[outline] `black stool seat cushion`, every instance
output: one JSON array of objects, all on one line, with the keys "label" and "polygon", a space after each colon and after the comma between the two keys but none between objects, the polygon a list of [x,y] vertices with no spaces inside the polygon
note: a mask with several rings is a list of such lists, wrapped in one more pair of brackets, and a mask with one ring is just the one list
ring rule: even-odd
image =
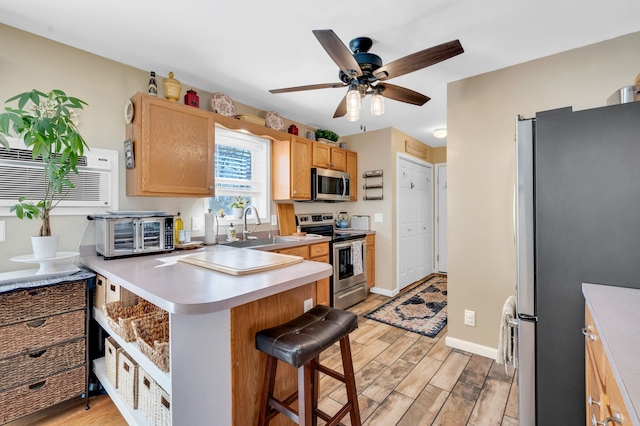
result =
[{"label": "black stool seat cushion", "polygon": [[256,333],[256,348],[280,360],[298,368],[311,360],[333,344],[347,335],[358,327],[357,314],[329,307],[318,305],[302,315],[286,323]]}]

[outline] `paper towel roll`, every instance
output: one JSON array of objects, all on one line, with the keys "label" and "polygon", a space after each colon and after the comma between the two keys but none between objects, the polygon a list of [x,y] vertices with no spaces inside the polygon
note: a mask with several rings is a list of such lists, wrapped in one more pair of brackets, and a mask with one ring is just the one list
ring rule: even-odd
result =
[{"label": "paper towel roll", "polygon": [[215,243],[215,236],[216,232],[215,227],[215,213],[205,213],[205,244],[210,245]]}]

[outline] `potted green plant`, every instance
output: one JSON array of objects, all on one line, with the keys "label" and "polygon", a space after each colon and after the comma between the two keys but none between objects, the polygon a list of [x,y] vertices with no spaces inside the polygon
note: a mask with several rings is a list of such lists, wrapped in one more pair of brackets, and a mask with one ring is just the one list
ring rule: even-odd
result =
[{"label": "potted green plant", "polygon": [[240,196],[234,196],[232,202],[230,206],[232,209],[234,218],[243,218],[244,209],[250,204],[250,200],[244,198]]},{"label": "potted green plant", "polygon": [[[51,237],[50,214],[74,185],[67,177],[70,172],[78,173],[77,166],[79,158],[88,146],[77,129],[77,109],[82,109],[87,103],[77,98],[68,96],[61,90],[53,90],[47,93],[36,90],[19,94],[9,99],[5,103],[17,101],[17,108],[5,107],[5,112],[0,113],[0,143],[9,150],[8,136],[20,138],[26,147],[31,148],[34,159],[40,158],[44,164],[45,186],[41,199],[35,200],[27,199],[23,196],[19,197],[18,203],[11,207],[10,211],[15,213],[19,219],[41,219],[42,223],[37,237]],[[51,254],[40,254],[38,249],[34,248],[35,258],[43,258]],[[57,241],[53,252],[53,256],[57,247]]]},{"label": "potted green plant", "polygon": [[323,129],[320,129],[316,130],[316,140],[320,141],[324,139],[325,140],[336,142],[338,141],[339,137],[336,133],[330,130]]}]

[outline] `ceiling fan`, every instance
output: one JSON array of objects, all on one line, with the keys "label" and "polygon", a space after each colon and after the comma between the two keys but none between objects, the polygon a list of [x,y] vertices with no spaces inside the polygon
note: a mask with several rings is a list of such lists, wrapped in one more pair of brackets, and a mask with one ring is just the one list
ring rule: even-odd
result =
[{"label": "ceiling fan", "polygon": [[420,106],[429,101],[429,97],[420,93],[400,86],[389,84],[386,80],[413,72],[427,67],[448,59],[464,52],[459,40],[450,41],[409,55],[387,64],[383,66],[381,57],[369,52],[374,42],[368,37],[359,37],[352,40],[349,44],[350,51],[331,29],[312,31],[322,46],[339,68],[339,77],[341,82],[301,86],[270,90],[273,94],[329,88],[340,88],[349,86],[349,90],[338,106],[334,114],[334,118],[346,115],[348,120],[353,121],[359,120],[360,99],[368,94],[372,94],[372,115],[381,115],[384,111],[383,97],[402,102]]}]

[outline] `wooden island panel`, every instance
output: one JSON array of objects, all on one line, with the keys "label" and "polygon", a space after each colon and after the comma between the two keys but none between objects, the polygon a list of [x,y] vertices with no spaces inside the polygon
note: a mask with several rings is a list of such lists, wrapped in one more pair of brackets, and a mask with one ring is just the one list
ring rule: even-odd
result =
[{"label": "wooden island panel", "polygon": [[[259,408],[260,398],[267,355],[255,348],[255,334],[260,330],[278,325],[295,318],[303,313],[304,300],[311,298],[315,300],[316,292],[316,282],[232,308],[231,312],[232,392],[232,416],[234,425],[251,425],[256,424]],[[275,394],[277,398],[284,398],[293,392],[297,386],[297,369],[279,361],[276,381]],[[293,424],[284,416],[279,415],[271,421],[270,426],[287,426]]]}]

